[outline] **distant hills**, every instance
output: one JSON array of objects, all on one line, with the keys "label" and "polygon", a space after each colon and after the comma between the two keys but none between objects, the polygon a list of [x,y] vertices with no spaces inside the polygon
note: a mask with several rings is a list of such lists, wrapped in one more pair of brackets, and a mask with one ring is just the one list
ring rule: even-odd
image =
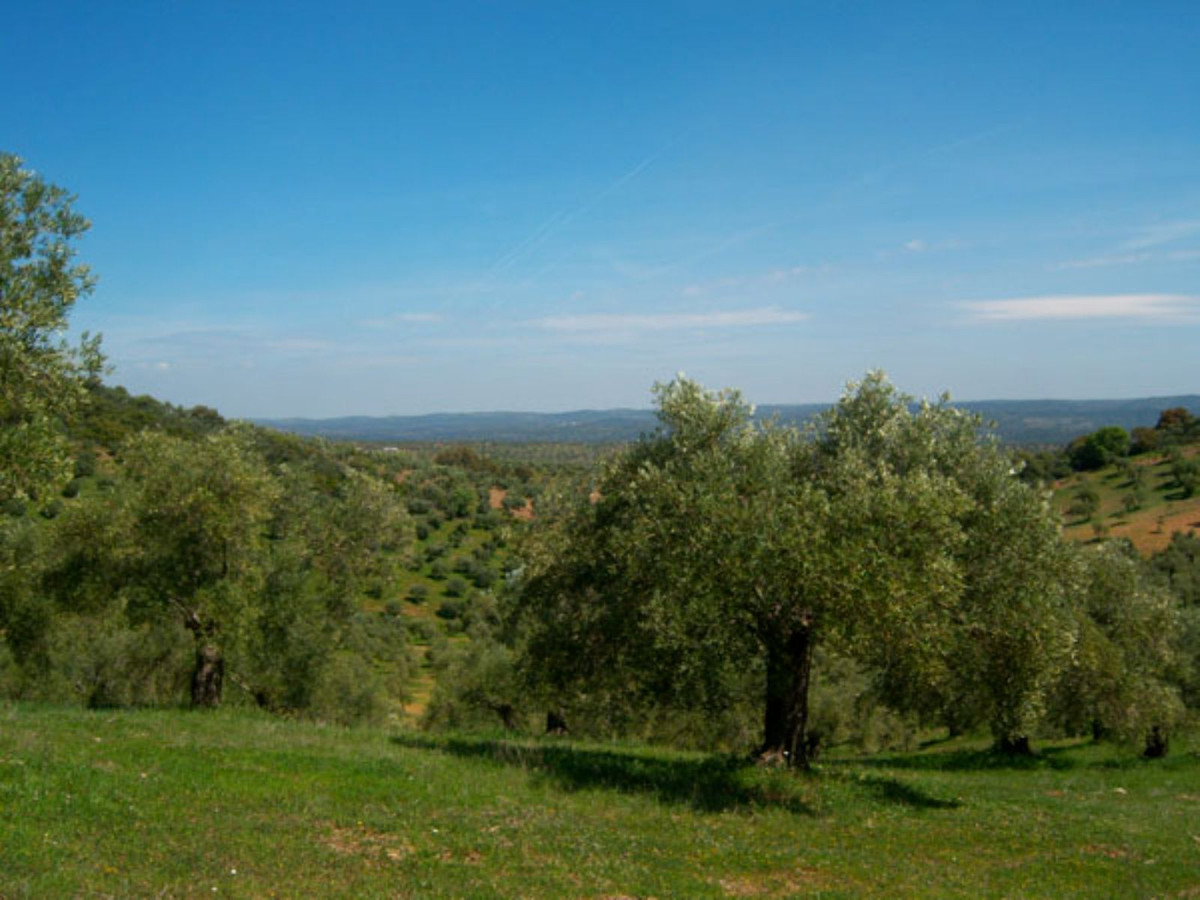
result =
[{"label": "distant hills", "polygon": [[[255,423],[282,431],[337,440],[397,444],[415,442],[576,443],[615,443],[631,441],[653,430],[657,422],[653,410],[613,409],[551,413],[509,412],[445,413],[409,416],[368,417],[362,416],[322,419],[258,419]],[[1028,445],[1059,445],[1109,424],[1127,428],[1154,426],[1161,410],[1181,406],[1200,416],[1200,395],[1192,395],[1112,400],[997,400],[956,403],[995,423],[998,434],[1006,443]],[[759,417],[776,417],[784,423],[801,424],[827,408],[829,404],[759,405]]]}]

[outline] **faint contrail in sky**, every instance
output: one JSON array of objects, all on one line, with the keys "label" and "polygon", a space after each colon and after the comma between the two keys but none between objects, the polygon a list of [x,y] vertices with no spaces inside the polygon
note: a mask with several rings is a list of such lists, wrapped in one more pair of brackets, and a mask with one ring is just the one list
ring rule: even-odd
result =
[{"label": "faint contrail in sky", "polygon": [[682,139],[682,135],[671,140],[655,151],[648,155],[585,202],[573,208],[558,211],[545,220],[528,236],[504,254],[489,268],[481,282],[485,283],[493,276],[509,269],[536,249],[559,233],[573,222],[584,216],[604,200],[640,175],[643,171],[673,147]]}]

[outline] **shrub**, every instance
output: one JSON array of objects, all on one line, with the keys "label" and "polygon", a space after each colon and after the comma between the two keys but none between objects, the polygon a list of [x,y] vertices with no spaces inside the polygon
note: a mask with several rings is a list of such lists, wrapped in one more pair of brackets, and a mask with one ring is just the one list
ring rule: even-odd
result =
[{"label": "shrub", "polygon": [[1176,484],[1182,490],[1184,498],[1190,498],[1200,492],[1200,458],[1187,459],[1179,458],[1172,462],[1171,472]]},{"label": "shrub", "polygon": [[1097,469],[1129,454],[1131,447],[1130,435],[1120,426],[1108,426],[1072,442],[1068,449],[1071,465],[1077,470],[1090,470]]},{"label": "shrub", "polygon": [[440,618],[447,620],[454,620],[460,618],[464,605],[460,602],[452,600],[446,600],[441,603],[436,611],[436,615]]},{"label": "shrub", "polygon": [[81,452],[75,461],[74,474],[76,478],[93,476],[96,472],[96,456],[94,452],[90,451]]},{"label": "shrub", "polygon": [[1160,441],[1160,433],[1153,428],[1137,427],[1132,430],[1131,439],[1130,454],[1135,455],[1150,452],[1158,448]]},{"label": "shrub", "polygon": [[382,720],[387,708],[387,699],[380,676],[361,656],[350,653],[337,653],[325,668],[315,691],[310,712],[317,718],[342,725],[365,723],[376,723]]},{"label": "shrub", "polygon": [[52,700],[74,699],[90,708],[107,708],[172,705],[181,701],[186,693],[192,660],[192,640],[179,623],[164,621],[132,627],[116,615],[107,616],[67,616],[59,618],[50,629],[47,644],[50,677],[43,680],[37,689],[41,699]]},{"label": "shrub", "polygon": [[432,644],[437,637],[441,636],[440,632],[435,624],[427,620],[414,618],[406,621],[407,628],[412,639],[415,643],[426,644]]},{"label": "shrub", "polygon": [[1084,485],[1076,493],[1073,502],[1067,510],[1068,514],[1080,517],[1085,520],[1089,519],[1099,510],[1100,497],[1093,487]]}]

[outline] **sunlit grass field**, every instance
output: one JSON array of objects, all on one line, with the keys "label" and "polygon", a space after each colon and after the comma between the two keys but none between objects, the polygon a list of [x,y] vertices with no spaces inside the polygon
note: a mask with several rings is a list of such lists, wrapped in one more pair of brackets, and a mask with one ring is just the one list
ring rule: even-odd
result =
[{"label": "sunlit grass field", "polygon": [[727,757],[558,741],[431,737],[408,731],[337,730],[234,711],[204,714],[169,711],[103,712],[14,706],[0,708],[0,897],[759,897],[1011,896],[1200,897],[1200,755],[1178,739],[1168,760],[1148,762],[1121,748],[1080,744],[1043,745],[1038,759],[1015,765],[986,753],[984,741],[932,744],[913,754],[827,760],[806,777],[757,768]]}]

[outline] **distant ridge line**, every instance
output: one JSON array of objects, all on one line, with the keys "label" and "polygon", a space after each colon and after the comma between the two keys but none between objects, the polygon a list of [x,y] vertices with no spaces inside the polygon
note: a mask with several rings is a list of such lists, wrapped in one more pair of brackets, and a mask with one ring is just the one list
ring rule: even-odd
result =
[{"label": "distant ridge line", "polygon": [[[352,416],[320,419],[300,418],[254,420],[256,424],[287,432],[336,440],[389,443],[436,442],[554,443],[617,443],[631,441],[655,428],[656,417],[651,409],[618,408],[547,413],[511,411],[458,413],[438,413],[404,416]],[[1068,399],[953,401],[957,407],[976,412],[995,425],[999,438],[1007,443],[1057,445],[1110,424],[1128,429],[1154,426],[1161,410],[1181,406],[1200,416],[1200,394],[1124,399],[1072,400]],[[764,404],[757,406],[758,417],[775,417],[784,423],[801,424],[831,405],[814,402],[810,404]]]}]

